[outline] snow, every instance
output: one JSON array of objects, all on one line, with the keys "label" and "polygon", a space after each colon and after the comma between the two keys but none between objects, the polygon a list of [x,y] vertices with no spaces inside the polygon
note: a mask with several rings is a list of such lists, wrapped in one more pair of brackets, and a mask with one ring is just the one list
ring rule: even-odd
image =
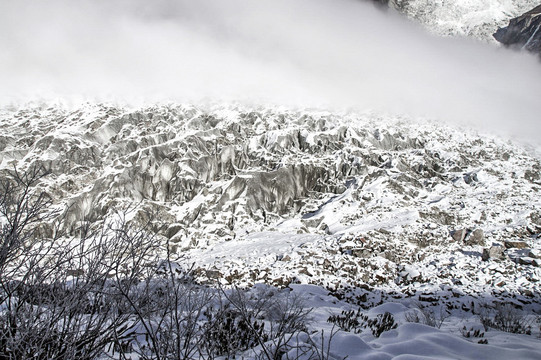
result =
[{"label": "snow", "polygon": [[240,240],[234,240],[215,245],[204,251],[204,253],[196,255],[197,251],[191,251],[186,255],[193,259],[197,256],[200,260],[202,264],[214,264],[221,259],[235,259],[235,261],[242,263],[248,262],[263,263],[270,261],[275,261],[276,257],[281,255],[290,254],[292,249],[314,241],[320,236],[307,234],[299,235],[276,232],[264,232],[246,236],[246,237]]},{"label": "snow", "polygon": [[[200,283],[259,289],[271,285],[299,294],[313,311],[309,331],[293,339],[301,344],[313,340],[327,350],[330,359],[540,359],[541,269],[540,215],[541,193],[539,154],[504,139],[408,116],[274,107],[221,104],[203,106],[164,104],[147,107],[132,107],[91,103],[24,105],[0,109],[4,147],[0,149],[0,170],[24,169],[33,164],[43,164],[53,172],[39,185],[51,196],[56,210],[71,206],[76,212],[66,225],[69,231],[89,217],[113,224],[122,220],[137,226],[155,209],[158,223],[166,229],[156,236],[174,246],[175,267],[193,263]],[[510,19],[538,3],[533,1],[497,0],[408,1],[404,11],[439,35],[466,35],[492,42],[491,33]],[[487,345],[461,335],[463,327],[483,329],[476,308],[482,304],[512,303],[530,318],[534,334],[513,334],[493,329],[483,332]],[[360,308],[371,318],[389,312],[399,325],[376,338],[369,330],[358,334],[335,328],[327,320],[329,315]],[[419,305],[447,317],[440,328],[407,321],[409,312],[421,312]],[[483,260],[480,254],[493,244],[502,246],[508,240],[524,240],[528,249],[505,249],[504,258]],[[480,243],[452,240],[451,232],[481,230],[485,236]],[[303,169],[281,179],[277,170]],[[124,208],[134,209],[126,214],[117,213]]]},{"label": "snow", "polygon": [[[463,325],[472,328],[479,324],[474,317],[470,320],[453,316],[445,320],[444,327],[440,329],[417,323],[409,323],[404,320],[404,314],[411,309],[400,303],[389,302],[370,309],[366,314],[372,318],[379,314],[390,312],[399,323],[396,329],[383,332],[379,338],[375,338],[370,332],[364,332],[357,334],[335,329],[319,320],[313,327],[323,329],[323,348],[329,343],[329,336],[334,331],[329,351],[330,359],[356,359],[360,360],[373,359],[454,359],[474,360],[483,359],[538,359],[541,354],[541,348],[536,337],[505,333],[493,330],[484,333],[483,339],[488,339],[488,344],[477,344],[478,338],[466,338],[459,334],[459,330]],[[302,294],[306,299],[306,304],[315,308],[317,318],[324,318],[334,313],[338,313],[347,304],[339,303],[330,306],[330,300],[327,294],[318,287],[302,285],[291,285],[292,290],[296,293]],[[321,343],[321,333],[317,333],[311,337],[317,344]],[[307,341],[301,336],[298,341]]]},{"label": "snow", "polygon": [[435,34],[445,36],[471,36],[487,42],[497,43],[492,34],[500,27],[507,26],[510,19],[516,17],[540,4],[535,0],[441,0],[437,1],[429,0],[410,0],[406,2],[397,1],[403,4],[405,13],[410,17],[420,22]]}]

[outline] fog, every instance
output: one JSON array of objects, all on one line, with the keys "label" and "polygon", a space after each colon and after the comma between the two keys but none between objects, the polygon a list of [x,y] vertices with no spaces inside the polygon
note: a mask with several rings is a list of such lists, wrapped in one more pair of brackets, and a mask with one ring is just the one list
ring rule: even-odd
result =
[{"label": "fog", "polygon": [[0,4],[0,103],[6,103],[44,98],[81,98],[96,101],[124,101],[129,103],[161,101],[198,102],[206,99],[278,104],[293,107],[351,108],[426,117],[470,125],[539,143],[535,135],[540,131],[541,64],[534,56],[515,52],[467,39],[437,38],[391,11],[380,11],[369,3],[350,0],[292,0],[224,1],[216,0],[48,1],[4,0]]}]

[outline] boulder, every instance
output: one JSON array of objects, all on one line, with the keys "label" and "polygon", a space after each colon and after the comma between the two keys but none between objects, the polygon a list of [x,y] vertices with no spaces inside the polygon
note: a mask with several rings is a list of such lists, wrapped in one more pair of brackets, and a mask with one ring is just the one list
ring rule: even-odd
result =
[{"label": "boulder", "polygon": [[471,229],[459,229],[451,232],[452,239],[456,242],[464,242],[464,244],[469,246],[480,245],[485,245],[485,240],[484,233],[482,229],[476,229],[472,231]]},{"label": "boulder", "polygon": [[482,259],[483,261],[487,261],[490,259],[501,259],[505,258],[504,253],[504,249],[502,246],[498,245],[494,245],[489,248],[487,248],[483,249],[482,255]]},{"label": "boulder", "polygon": [[526,265],[538,267],[541,265],[541,261],[539,259],[535,259],[528,257],[520,257],[522,258],[518,258],[518,263],[521,265]]},{"label": "boulder", "polygon": [[537,184],[541,184],[540,180],[541,180],[540,170],[539,168],[535,168],[531,170],[526,170],[524,174],[524,178],[532,183]]},{"label": "boulder", "polygon": [[461,229],[451,232],[451,235],[454,241],[457,242],[461,242],[464,240],[468,233],[468,230],[466,229]]},{"label": "boulder", "polygon": [[493,35],[496,40],[507,46],[516,47],[540,54],[541,54],[541,4],[533,9],[516,18],[511,19],[508,26],[503,28],[499,28]]},{"label": "boulder", "polygon": [[477,229],[473,231],[465,238],[464,242],[465,244],[470,246],[479,245],[485,245],[485,240],[484,233],[482,229]]},{"label": "boulder", "polygon": [[525,249],[529,247],[527,243],[523,241],[513,240],[515,241],[509,240],[504,243],[506,248],[509,249],[513,248],[518,249]]}]

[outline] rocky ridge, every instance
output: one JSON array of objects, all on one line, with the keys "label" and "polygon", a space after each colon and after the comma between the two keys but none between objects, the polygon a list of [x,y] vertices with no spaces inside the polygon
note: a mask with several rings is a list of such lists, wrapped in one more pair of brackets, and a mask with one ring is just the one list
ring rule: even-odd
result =
[{"label": "rocky ridge", "polygon": [[536,53],[541,53],[541,5],[540,5],[518,17],[511,19],[507,27],[499,28],[494,35],[495,39],[507,46],[517,47],[523,49]]},{"label": "rocky ridge", "polygon": [[496,42],[492,35],[498,28],[505,27],[512,18],[519,16],[540,4],[535,0],[471,0],[467,1],[451,0],[442,1],[420,0],[389,0],[383,2],[414,20],[419,22],[430,31],[440,36],[469,36],[487,42]]},{"label": "rocky ridge", "polygon": [[[0,163],[3,172],[16,168],[21,171],[37,164],[51,171],[39,186],[53,199],[56,208],[64,209],[66,237],[75,239],[82,224],[99,227],[102,222],[121,213],[136,227],[151,219],[159,238],[167,243],[180,264],[194,264],[198,281],[245,285],[263,282],[278,286],[299,283],[319,284],[339,294],[363,299],[380,291],[390,296],[407,296],[438,291],[443,286],[465,294],[492,294],[496,297],[520,296],[523,305],[538,306],[540,287],[541,180],[539,159],[509,142],[428,122],[396,117],[349,113],[335,114],[324,111],[242,107],[233,105],[204,107],[169,105],[132,109],[90,103],[76,109],[40,106],[5,109],[1,112]],[[51,224],[41,224],[40,234],[44,239],[53,235]]]}]

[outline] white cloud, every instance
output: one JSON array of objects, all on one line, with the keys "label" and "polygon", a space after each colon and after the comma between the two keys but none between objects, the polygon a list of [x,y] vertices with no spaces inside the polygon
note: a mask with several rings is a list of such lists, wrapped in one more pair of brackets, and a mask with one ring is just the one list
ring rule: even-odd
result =
[{"label": "white cloud", "polygon": [[447,39],[433,37],[417,26],[390,12],[383,13],[368,4],[357,1],[292,0],[222,1],[217,0],[179,1],[77,1],[57,0],[42,2],[20,0],[1,2],[0,9],[0,95],[6,101],[44,96],[81,96],[99,100],[121,99],[127,101],[148,100],[196,101],[205,98],[270,102],[296,106],[352,107],[427,116],[456,122],[473,123],[480,127],[532,139],[539,130],[539,97],[541,93],[541,66],[536,58],[464,39]]}]

